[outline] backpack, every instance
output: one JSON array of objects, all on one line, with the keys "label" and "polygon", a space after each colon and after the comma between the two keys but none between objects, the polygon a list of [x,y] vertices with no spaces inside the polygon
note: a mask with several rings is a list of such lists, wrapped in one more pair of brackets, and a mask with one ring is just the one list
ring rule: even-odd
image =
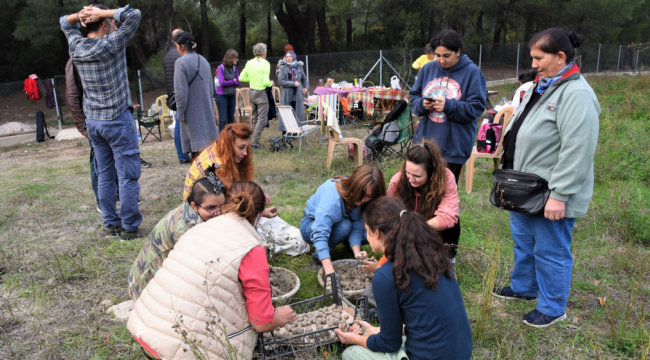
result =
[{"label": "backpack", "polygon": [[36,111],[36,123],[37,127],[36,132],[36,141],[39,142],[44,142],[45,140],[45,133],[49,139],[54,139],[54,137],[49,134],[47,127],[47,125],[44,118],[44,114],[42,111],[38,111],[37,113]]},{"label": "backpack", "polygon": [[480,128],[477,139],[477,151],[480,153],[486,153],[493,154],[496,150],[499,142],[501,138],[502,125],[495,123],[483,123]]},{"label": "backpack", "polygon": [[288,139],[286,139],[283,137],[274,137],[273,139],[269,140],[269,151],[272,152],[278,152],[289,149],[293,150],[293,146],[292,142]]}]

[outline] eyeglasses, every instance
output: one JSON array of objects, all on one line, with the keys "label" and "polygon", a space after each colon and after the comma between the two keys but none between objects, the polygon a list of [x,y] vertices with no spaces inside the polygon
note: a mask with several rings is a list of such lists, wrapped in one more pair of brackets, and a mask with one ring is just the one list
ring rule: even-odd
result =
[{"label": "eyeglasses", "polygon": [[214,206],[202,207],[202,206],[197,204],[197,207],[202,209],[209,213],[210,215],[215,216],[221,215],[221,207],[219,206]]}]

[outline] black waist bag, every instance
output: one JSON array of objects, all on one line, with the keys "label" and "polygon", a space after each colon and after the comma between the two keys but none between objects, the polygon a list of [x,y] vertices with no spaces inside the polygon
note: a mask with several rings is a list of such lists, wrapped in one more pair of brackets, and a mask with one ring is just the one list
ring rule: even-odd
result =
[{"label": "black waist bag", "polygon": [[44,142],[45,140],[45,133],[49,139],[54,139],[54,137],[50,135],[48,131],[46,121],[45,123],[44,115],[42,111],[38,111],[35,115],[36,115],[36,123],[37,127],[36,132],[36,141],[39,142]]},{"label": "black waist bag", "polygon": [[500,169],[493,172],[493,180],[494,184],[490,196],[490,200],[492,204],[500,209],[511,211],[527,215],[535,215],[543,212],[550,193],[548,186],[548,182],[544,179],[534,174],[526,173],[508,169]]}]

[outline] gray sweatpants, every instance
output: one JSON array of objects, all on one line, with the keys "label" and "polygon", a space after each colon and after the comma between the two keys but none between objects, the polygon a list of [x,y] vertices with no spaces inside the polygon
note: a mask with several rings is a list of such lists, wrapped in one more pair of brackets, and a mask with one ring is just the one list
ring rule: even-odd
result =
[{"label": "gray sweatpants", "polygon": [[266,91],[262,90],[258,90],[250,89],[250,101],[252,109],[252,114],[251,116],[253,132],[253,137],[251,142],[251,146],[256,147],[260,147],[260,140],[262,132],[268,120],[268,112],[269,106]]}]

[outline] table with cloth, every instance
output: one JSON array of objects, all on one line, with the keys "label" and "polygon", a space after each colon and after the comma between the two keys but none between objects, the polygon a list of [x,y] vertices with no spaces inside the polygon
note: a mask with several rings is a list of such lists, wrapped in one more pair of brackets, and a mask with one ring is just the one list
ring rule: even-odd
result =
[{"label": "table with cloth", "polygon": [[360,100],[366,113],[371,118],[376,108],[380,111],[391,111],[397,101],[401,100],[408,99],[408,91],[404,90],[376,90],[368,89],[368,91],[351,93],[348,96],[348,107],[351,108],[352,104]]},{"label": "table with cloth", "polygon": [[319,95],[341,94],[339,95],[342,97],[347,97],[349,93],[354,93],[366,90],[366,88],[339,89],[337,88],[328,88],[320,86],[314,90],[314,94]]}]

